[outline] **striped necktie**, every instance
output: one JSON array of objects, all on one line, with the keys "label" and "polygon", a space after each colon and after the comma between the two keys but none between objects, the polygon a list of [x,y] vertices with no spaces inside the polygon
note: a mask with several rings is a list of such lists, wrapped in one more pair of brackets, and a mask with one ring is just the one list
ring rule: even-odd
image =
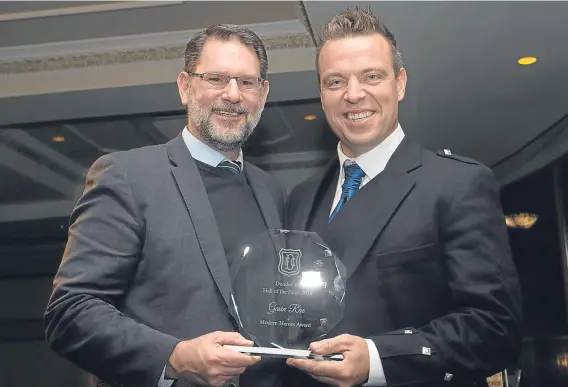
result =
[{"label": "striped necktie", "polygon": [[342,193],[338,203],[329,218],[330,223],[340,210],[345,203],[352,198],[359,189],[363,178],[365,174],[361,168],[359,167],[357,163],[349,161],[345,162],[343,167],[345,176],[344,182],[342,186]]},{"label": "striped necktie", "polygon": [[226,170],[228,170],[234,174],[240,174],[241,170],[241,165],[239,161],[224,160],[217,165],[218,168],[222,168]]}]

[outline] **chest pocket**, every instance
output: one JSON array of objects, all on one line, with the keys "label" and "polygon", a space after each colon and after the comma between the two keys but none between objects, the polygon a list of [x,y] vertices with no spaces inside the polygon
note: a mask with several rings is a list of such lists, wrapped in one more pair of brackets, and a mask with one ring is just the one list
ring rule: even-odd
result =
[{"label": "chest pocket", "polygon": [[436,243],[431,243],[421,246],[402,250],[373,254],[378,268],[384,269],[414,264],[424,261],[436,259],[438,251]]}]

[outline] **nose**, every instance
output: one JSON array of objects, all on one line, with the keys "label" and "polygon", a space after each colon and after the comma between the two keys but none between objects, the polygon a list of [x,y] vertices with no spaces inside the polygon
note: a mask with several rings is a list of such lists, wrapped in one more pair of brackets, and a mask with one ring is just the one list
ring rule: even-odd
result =
[{"label": "nose", "polygon": [[362,100],[366,96],[365,92],[362,87],[361,83],[357,80],[352,80],[348,82],[348,83],[346,92],[344,96],[345,101],[349,102],[351,104],[356,104]]},{"label": "nose", "polygon": [[229,83],[225,88],[222,97],[225,100],[231,103],[237,103],[241,101],[242,97],[241,93],[236,80],[235,79],[231,79]]}]

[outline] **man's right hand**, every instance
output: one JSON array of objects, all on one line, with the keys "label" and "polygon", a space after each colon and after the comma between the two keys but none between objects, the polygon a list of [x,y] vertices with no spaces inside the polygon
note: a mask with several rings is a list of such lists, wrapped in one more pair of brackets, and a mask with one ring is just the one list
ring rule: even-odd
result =
[{"label": "man's right hand", "polygon": [[180,342],[174,349],[169,359],[166,371],[166,376],[177,379],[181,379],[214,387],[221,387],[235,376],[243,373],[247,368],[259,362],[261,357],[246,355],[230,349],[224,348],[223,345],[253,346],[253,342],[246,339],[236,332],[214,332],[189,340]]}]

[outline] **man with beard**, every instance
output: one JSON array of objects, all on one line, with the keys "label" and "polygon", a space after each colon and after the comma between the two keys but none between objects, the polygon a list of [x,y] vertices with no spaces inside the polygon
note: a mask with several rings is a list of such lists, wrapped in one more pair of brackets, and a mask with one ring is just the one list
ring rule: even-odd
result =
[{"label": "man with beard", "polygon": [[96,161],[88,172],[85,190],[72,214],[68,241],[45,314],[46,336],[51,349],[95,375],[97,385],[149,387],[209,385],[278,386],[278,369],[284,362],[270,362],[225,348],[225,344],[247,346],[254,345],[236,332],[238,326],[229,313],[230,282],[228,258],[235,249],[269,228],[280,228],[285,197],[279,184],[266,173],[243,161],[241,146],[253,131],[260,118],[268,92],[266,51],[260,39],[250,30],[235,25],[218,25],[202,31],[188,43],[185,54],[185,69],[178,75],[177,83],[182,103],[187,106],[188,123],[181,134],[166,144],[109,154]]}]

